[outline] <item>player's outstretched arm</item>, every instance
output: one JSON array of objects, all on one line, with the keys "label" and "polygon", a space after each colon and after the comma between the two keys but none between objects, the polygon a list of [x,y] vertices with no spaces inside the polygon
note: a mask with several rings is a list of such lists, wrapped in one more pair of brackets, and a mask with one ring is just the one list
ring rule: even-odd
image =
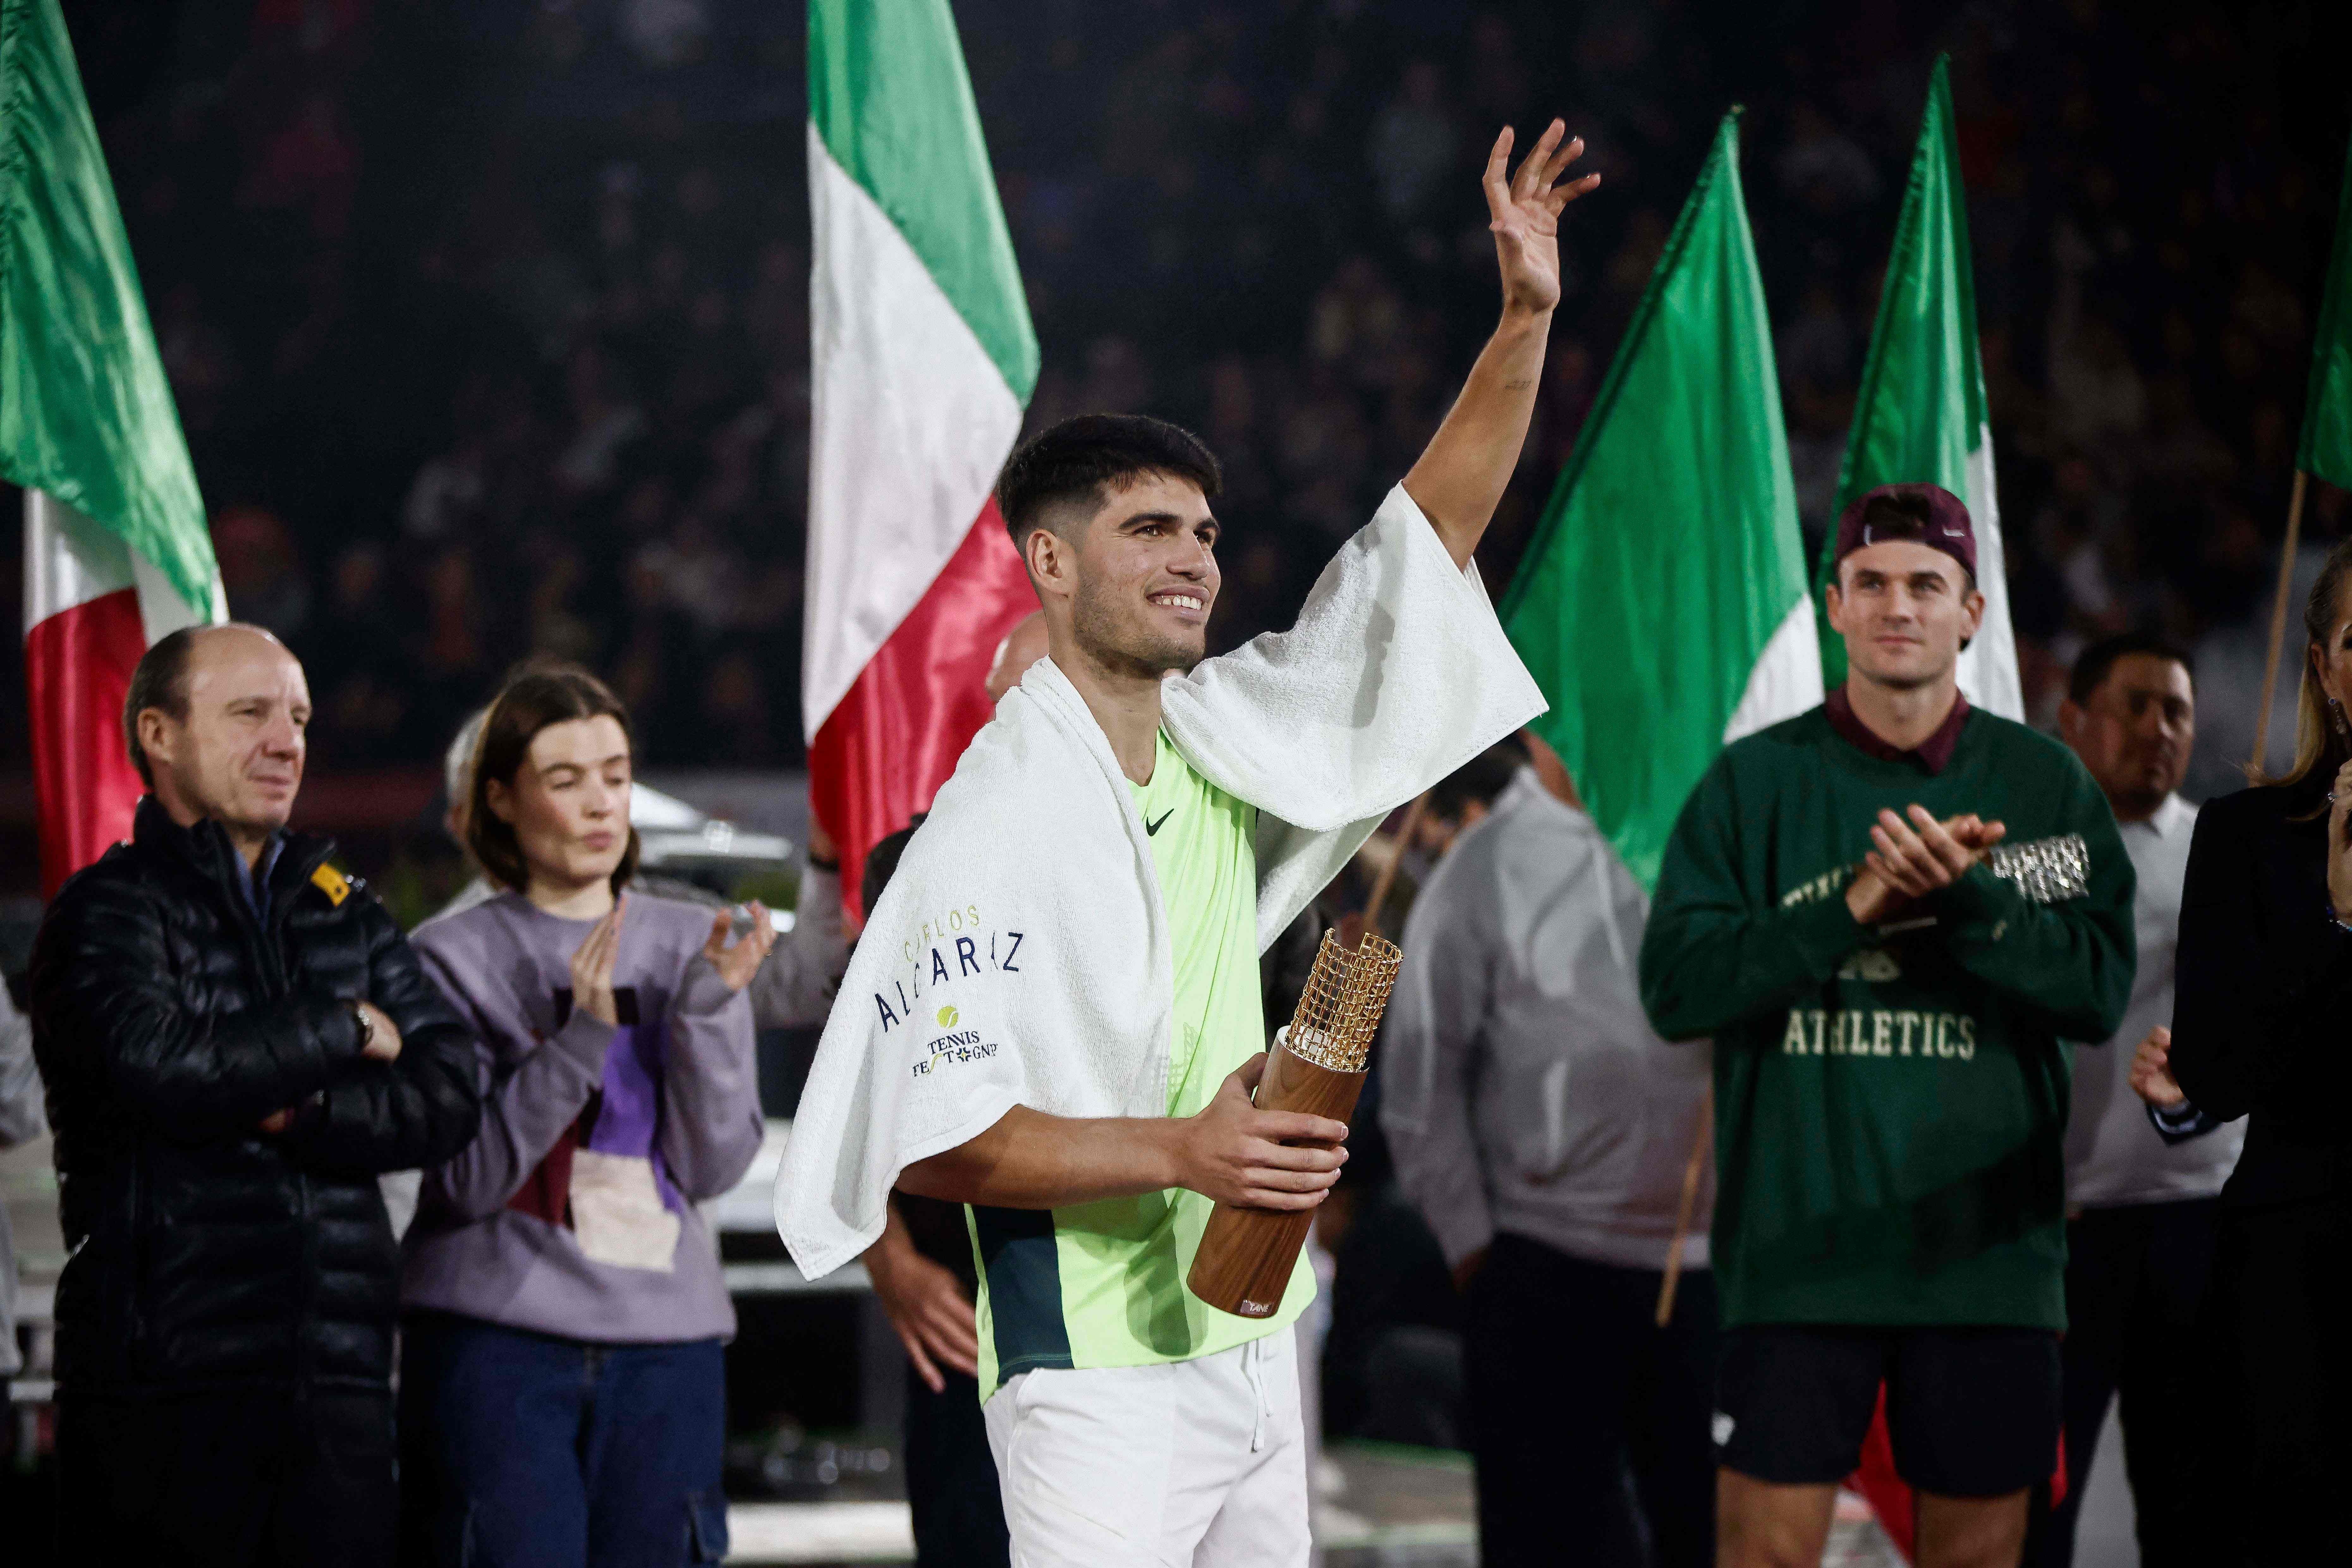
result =
[{"label": "player's outstretched arm", "polygon": [[1405,489],[1433,524],[1457,565],[1466,568],[1517,463],[1530,421],[1553,311],[1561,295],[1557,231],[1563,208],[1601,183],[1596,172],[1560,185],[1557,183],[1585,149],[1581,137],[1564,141],[1564,123],[1555,119],[1515,174],[1506,175],[1515,132],[1505,127],[1490,154],[1483,180],[1500,268],[1503,296],[1502,321],[1481,353],[1452,410],[1404,481]]},{"label": "player's outstretched arm", "polygon": [[902,1190],[943,1200],[1011,1208],[1051,1208],[1183,1186],[1217,1200],[1262,1208],[1297,1210],[1318,1206],[1346,1160],[1344,1124],[1314,1115],[1256,1110],[1248,1098],[1266,1061],[1261,1054],[1230,1075],[1209,1107],[1192,1118],[1064,1118],[1016,1105],[978,1137],[905,1168],[897,1184]]}]

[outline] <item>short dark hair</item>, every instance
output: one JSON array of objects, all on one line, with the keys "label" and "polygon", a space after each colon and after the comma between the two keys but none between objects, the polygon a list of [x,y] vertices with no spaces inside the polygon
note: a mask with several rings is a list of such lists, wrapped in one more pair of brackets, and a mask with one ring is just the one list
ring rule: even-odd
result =
[{"label": "short dark hair", "polygon": [[[608,716],[618,722],[634,759],[634,736],[626,706],[602,681],[578,666],[558,665],[531,669],[512,678],[492,702],[480,729],[464,815],[467,846],[490,880],[518,893],[528,888],[528,869],[513,827],[488,808],[487,790],[493,779],[511,789],[536,735],[557,723]],[[624,855],[610,882],[616,894],[633,878],[640,857],[640,841],[631,825]]]},{"label": "short dark hair", "polygon": [[2193,693],[2195,679],[2193,661],[2187,651],[2159,634],[2143,632],[2126,632],[2091,644],[2077,657],[2070,674],[2068,696],[2077,706],[2086,703],[2105,681],[2115,665],[2128,655],[2147,655],[2179,664],[2189,678]]},{"label": "short dark hair", "polygon": [[1488,808],[1528,761],[1525,748],[1515,737],[1507,737],[1481,752],[1430,789],[1426,810],[1443,821],[1458,821],[1471,803]]},{"label": "short dark hair", "polygon": [[152,791],[155,786],[152,767],[138,735],[139,715],[151,708],[163,711],[176,723],[184,723],[190,715],[186,678],[187,665],[198,632],[212,629],[206,625],[185,627],[172,632],[147,648],[134,667],[126,694],[121,717],[122,731],[129,757],[143,785]]},{"label": "short dark hair", "polygon": [[907,826],[883,838],[867,852],[860,880],[860,903],[866,915],[869,919],[894,875],[908,843],[926,819],[928,813],[918,813]]},{"label": "short dark hair", "polygon": [[996,486],[997,504],[1016,549],[1021,549],[1052,507],[1072,501],[1098,507],[1112,486],[1145,475],[1160,475],[1193,483],[1212,501],[1222,492],[1222,470],[1215,457],[1198,438],[1180,426],[1145,415],[1097,413],[1074,417],[1049,427],[1018,447],[1006,462]]}]

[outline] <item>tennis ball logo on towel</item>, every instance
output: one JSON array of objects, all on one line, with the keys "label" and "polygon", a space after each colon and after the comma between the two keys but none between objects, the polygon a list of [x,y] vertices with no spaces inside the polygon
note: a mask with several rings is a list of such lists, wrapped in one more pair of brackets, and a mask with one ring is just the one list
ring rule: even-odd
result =
[{"label": "tennis ball logo on towel", "polygon": [[936,1015],[937,1023],[942,1028],[952,1029],[961,1018],[958,1010],[952,1004],[940,1007]]}]

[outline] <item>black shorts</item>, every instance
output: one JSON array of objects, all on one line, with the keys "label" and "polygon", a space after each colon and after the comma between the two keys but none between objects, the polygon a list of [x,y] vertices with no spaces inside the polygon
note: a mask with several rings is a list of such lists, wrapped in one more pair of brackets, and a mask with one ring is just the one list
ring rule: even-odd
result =
[{"label": "black shorts", "polygon": [[1855,1470],[1883,1381],[1895,1469],[1905,1481],[1922,1491],[1954,1497],[2000,1497],[2046,1480],[2053,1473],[2063,1416],[2058,1335],[2044,1330],[1994,1327],[1854,1328],[1809,1325],[1754,1325],[1723,1331],[1717,1379],[1716,1431],[1718,1463],[1754,1479],[1780,1484],[1835,1484]]}]

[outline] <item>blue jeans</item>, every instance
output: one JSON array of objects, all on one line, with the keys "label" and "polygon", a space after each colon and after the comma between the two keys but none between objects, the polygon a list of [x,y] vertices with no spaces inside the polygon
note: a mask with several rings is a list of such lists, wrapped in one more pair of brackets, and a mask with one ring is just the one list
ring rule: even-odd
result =
[{"label": "blue jeans", "polygon": [[722,1350],[718,1341],[609,1345],[570,1341],[446,1314],[417,1312],[404,1320],[401,1406],[407,1559],[449,1568],[659,1568],[723,1560],[728,1538],[721,1472],[725,1417]]}]

